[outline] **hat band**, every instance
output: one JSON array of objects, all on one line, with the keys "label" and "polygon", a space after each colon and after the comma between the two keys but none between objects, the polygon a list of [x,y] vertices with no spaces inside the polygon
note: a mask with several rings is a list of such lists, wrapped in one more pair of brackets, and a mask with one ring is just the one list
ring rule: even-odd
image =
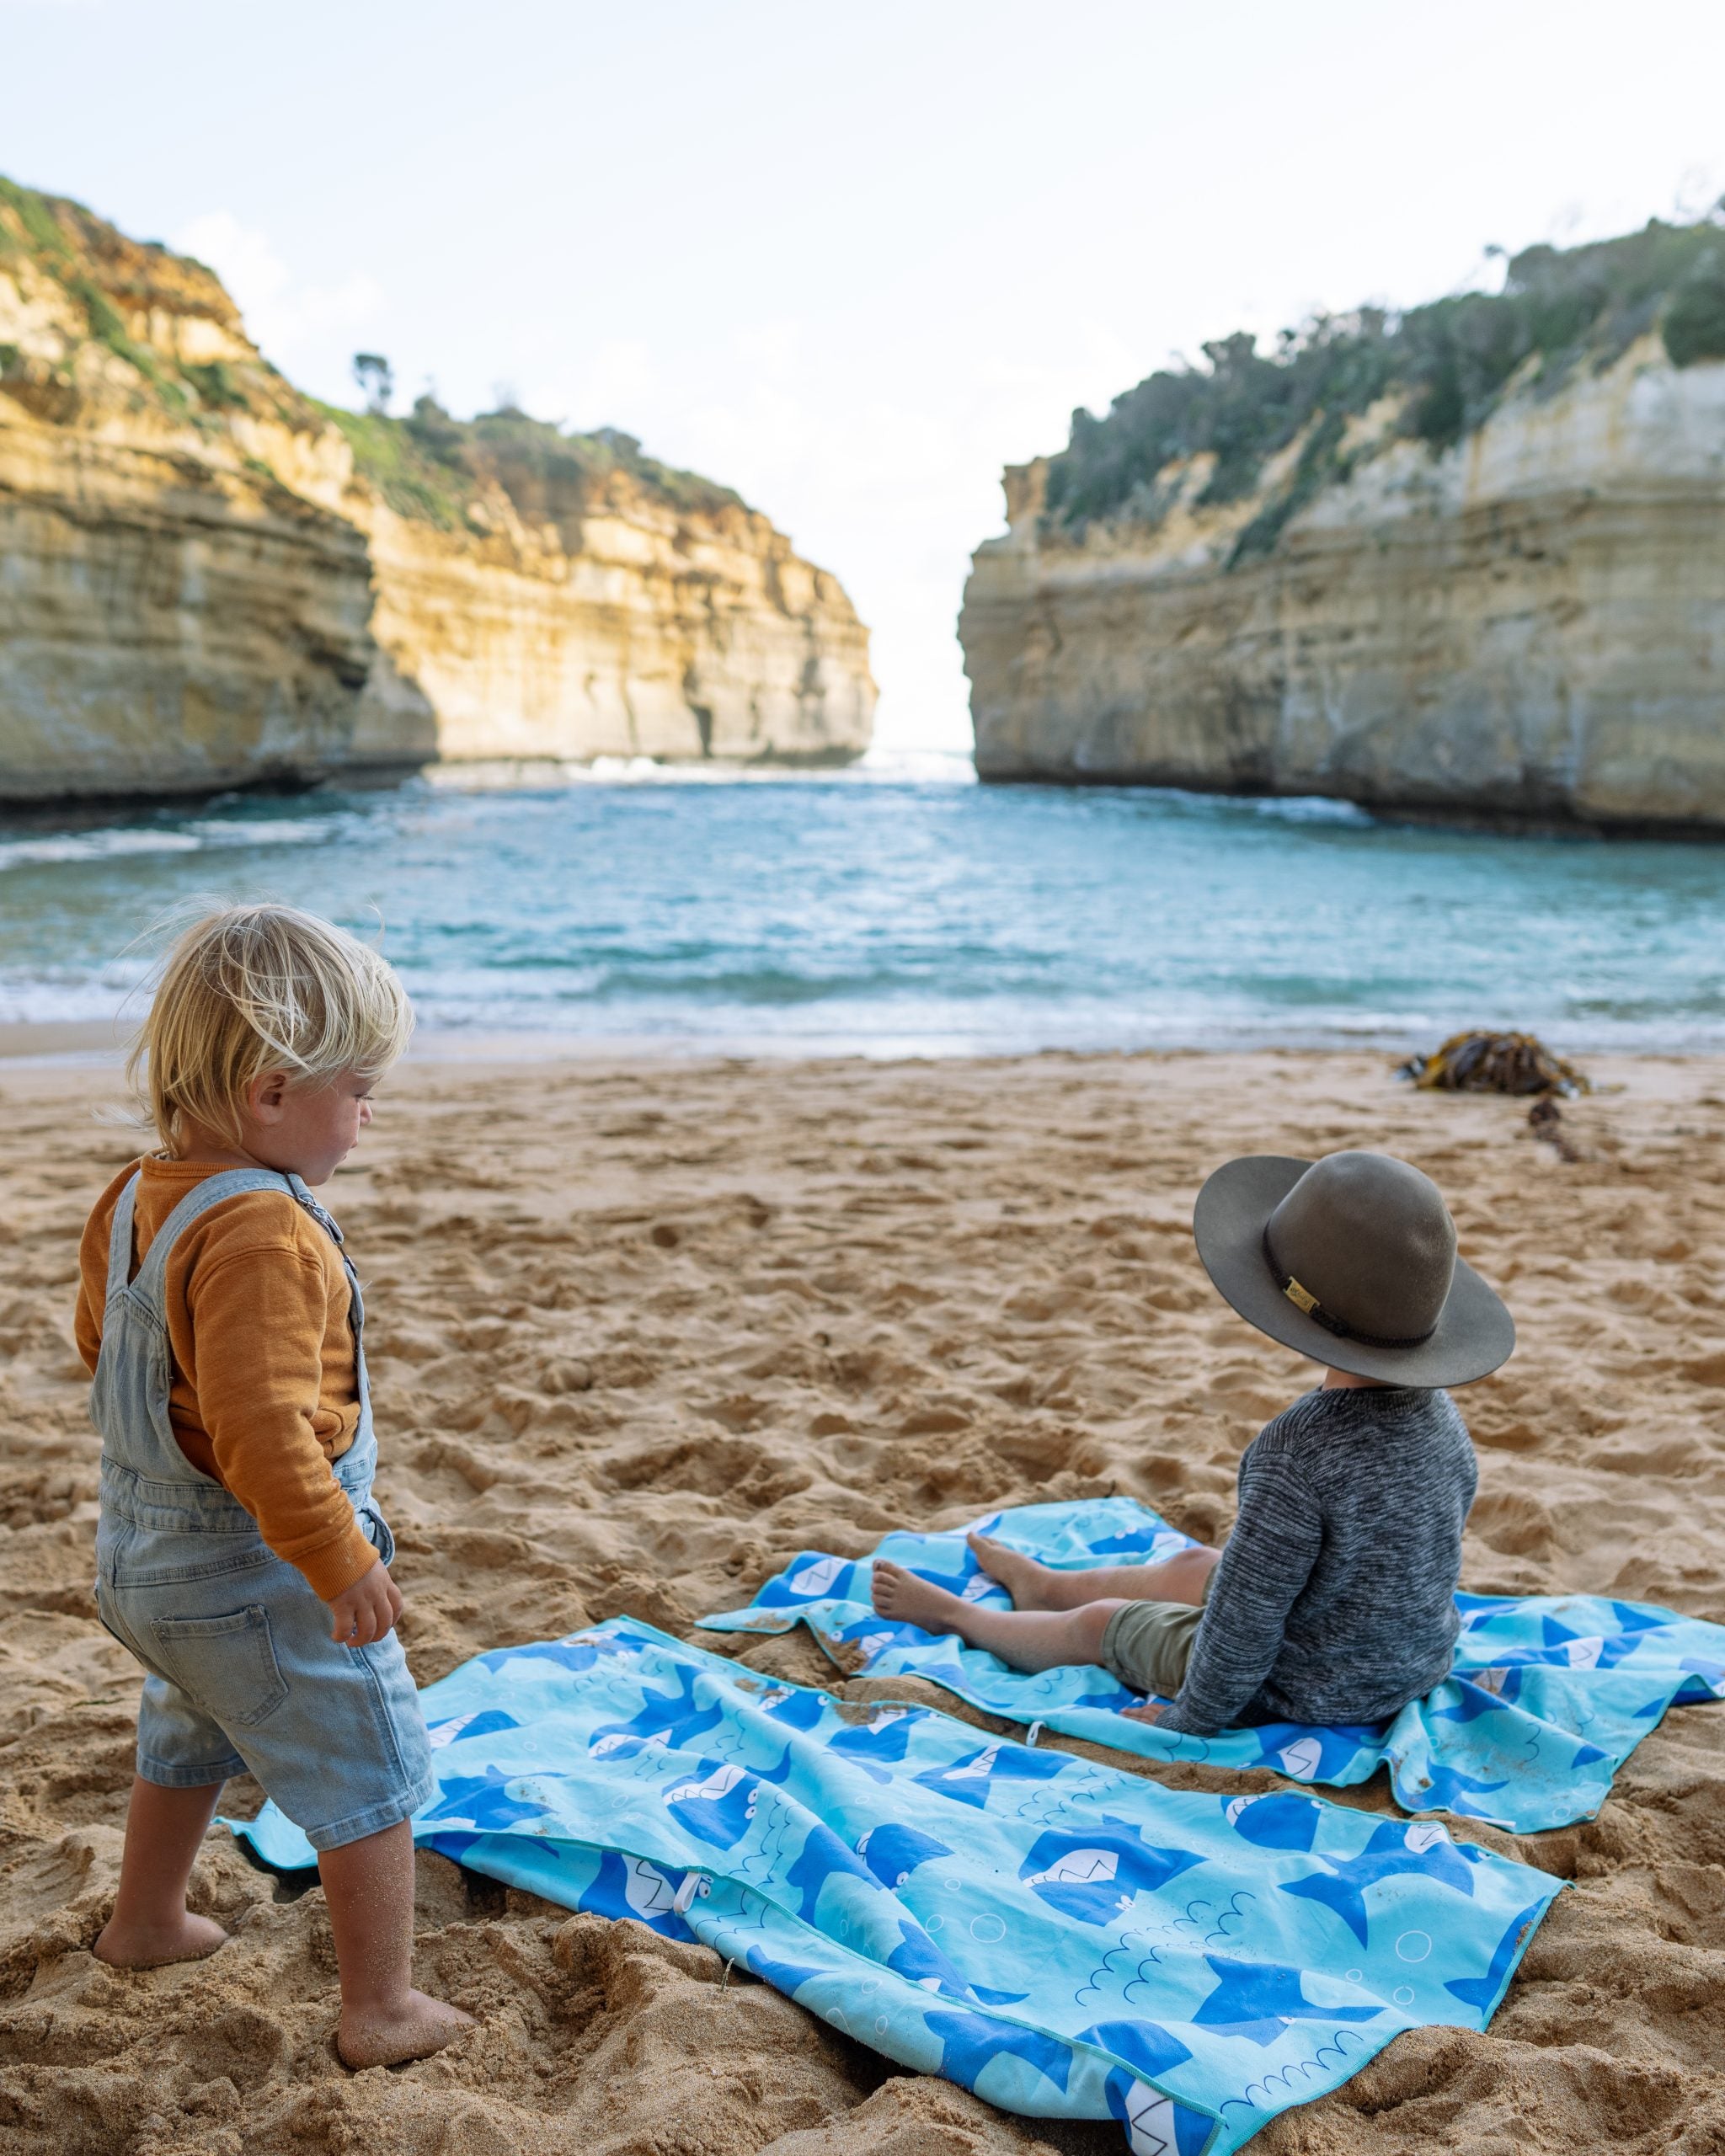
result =
[{"label": "hat band", "polygon": [[1267,1222],[1261,1240],[1266,1263],[1279,1289],[1299,1310],[1335,1337],[1375,1348],[1395,1350],[1415,1348],[1431,1339],[1437,1328],[1435,1324],[1419,1335],[1400,1337],[1375,1336],[1354,1327],[1327,1310],[1293,1275],[1283,1270],[1274,1253]]}]

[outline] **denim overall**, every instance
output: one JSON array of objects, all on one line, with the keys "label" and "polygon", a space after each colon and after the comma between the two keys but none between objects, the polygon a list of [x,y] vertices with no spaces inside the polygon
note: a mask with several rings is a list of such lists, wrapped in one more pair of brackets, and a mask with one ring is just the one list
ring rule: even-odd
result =
[{"label": "denim overall", "polygon": [[[281,1191],[307,1210],[340,1246],[341,1231],[297,1176],[249,1169],[216,1172],[198,1184],[174,1208],[132,1278],[134,1210],[140,1174],[135,1174],[115,1207],[100,1350],[90,1414],[103,1439],[96,1598],[102,1622],[147,1670],[140,1711],[136,1769],[142,1779],[168,1787],[206,1787],[248,1770],[318,1849],[340,1847],[408,1819],[433,1789],[423,1716],[398,1636],[359,1647],[332,1640],[330,1611],[296,1566],[271,1552],[246,1508],[183,1454],[169,1421],[171,1353],[163,1305],[168,1261],[178,1237],[211,1208],[243,1192]],[[363,1303],[355,1268],[344,1252],[360,1413],[352,1444],[331,1470],[386,1565],[394,1542],[371,1496],[377,1454],[363,1348]]]}]

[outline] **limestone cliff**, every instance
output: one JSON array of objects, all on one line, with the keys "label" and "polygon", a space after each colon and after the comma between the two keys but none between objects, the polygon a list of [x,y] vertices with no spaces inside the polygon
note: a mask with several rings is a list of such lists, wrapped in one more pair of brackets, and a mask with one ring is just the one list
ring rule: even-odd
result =
[{"label": "limestone cliff", "polygon": [[259,355],[214,275],[159,246],[134,243],[76,205],[0,182],[0,801],[169,794],[400,775],[439,756],[584,759],[603,754],[843,761],[867,747],[873,702],[864,631],[836,580],[799,559],[770,522],[724,489],[654,463],[623,435],[569,436],[510,412],[462,426],[423,400],[409,421],[340,413],[302,397]]},{"label": "limestone cliff", "polygon": [[1380,316],[1314,325],[1269,360],[1242,339],[1210,348],[1209,375],[1153,376],[1100,422],[1079,414],[1066,455],[1007,472],[1008,535],[978,549],[960,622],[983,777],[1146,782],[1210,790],[1330,794],[1418,813],[1605,826],[1725,828],[1725,232],[1657,227],[1589,250],[1540,250],[1513,264],[1505,296],[1471,296],[1394,323]]}]

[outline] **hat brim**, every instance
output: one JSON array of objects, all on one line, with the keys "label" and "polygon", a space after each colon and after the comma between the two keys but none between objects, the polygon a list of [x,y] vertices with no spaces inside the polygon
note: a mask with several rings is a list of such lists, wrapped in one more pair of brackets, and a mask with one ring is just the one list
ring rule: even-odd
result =
[{"label": "hat brim", "polygon": [[1447,1300],[1434,1332],[1418,1345],[1407,1348],[1377,1348],[1335,1334],[1300,1311],[1279,1287],[1263,1254],[1264,1226],[1281,1201],[1312,1163],[1281,1155],[1239,1157],[1215,1171],[1203,1186],[1194,1208],[1194,1232],[1199,1254],[1215,1287],[1240,1316],[1269,1337],[1321,1364],[1391,1385],[1420,1388],[1459,1385],[1482,1377],[1504,1363],[1516,1344],[1514,1320],[1497,1294],[1458,1257]]}]

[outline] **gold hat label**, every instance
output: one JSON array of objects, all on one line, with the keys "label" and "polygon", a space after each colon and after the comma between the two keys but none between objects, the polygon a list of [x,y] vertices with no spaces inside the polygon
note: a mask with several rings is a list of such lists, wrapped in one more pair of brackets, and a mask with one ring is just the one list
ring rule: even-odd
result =
[{"label": "gold hat label", "polygon": [[1283,1290],[1287,1298],[1305,1315],[1309,1316],[1317,1306],[1318,1299],[1304,1288],[1297,1280],[1290,1277],[1287,1281]]}]

